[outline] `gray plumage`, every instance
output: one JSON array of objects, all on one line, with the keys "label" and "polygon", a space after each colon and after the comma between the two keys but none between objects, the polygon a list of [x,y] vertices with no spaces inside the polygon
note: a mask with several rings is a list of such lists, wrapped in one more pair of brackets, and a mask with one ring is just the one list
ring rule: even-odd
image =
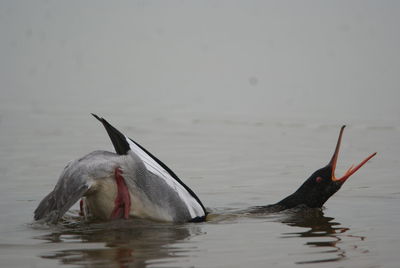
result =
[{"label": "gray plumage", "polygon": [[[96,186],[101,184],[101,180],[114,177],[114,171],[117,167],[121,168],[126,183],[131,194],[135,196],[139,201],[139,205],[137,201],[132,203],[133,210],[139,206],[151,206],[161,211],[166,215],[170,215],[171,219],[163,219],[164,216],[158,219],[176,222],[181,222],[190,221],[192,218],[185,204],[178,195],[177,191],[167,184],[164,179],[148,170],[141,159],[137,155],[133,153],[126,155],[118,155],[114,153],[105,151],[95,151],[79,159],[72,161],[64,168],[56,185],[53,191],[46,196],[40,203],[34,213],[35,220],[43,220],[47,222],[56,223],[81,197],[90,197],[90,195],[103,190]],[[157,214],[149,218],[157,219]]]},{"label": "gray plumage", "polygon": [[[129,216],[134,216],[164,221],[180,222],[205,220],[206,213],[204,206],[192,190],[188,187],[163,163],[140,145],[117,130],[104,119],[93,115],[97,119],[103,124],[112,142],[117,153],[113,153],[105,151],[95,151],[79,159],[70,162],[63,170],[53,191],[42,200],[34,213],[35,220],[42,220],[55,223],[82,197],[85,212],[102,219],[110,219],[115,209],[119,209],[121,205],[118,200],[122,196],[128,200],[121,204],[125,209],[129,207]],[[122,185],[117,186],[117,177],[122,176]],[[126,187],[129,193],[129,198],[124,194]],[[122,175],[116,175],[117,170],[121,170]]]},{"label": "gray plumage", "polygon": [[105,151],[95,151],[79,159],[69,162],[62,172],[53,191],[48,194],[40,203],[34,213],[34,219],[39,220],[43,219],[47,222],[55,223],[81,198],[85,195],[95,180],[100,180],[110,175],[118,164],[118,159],[122,157],[117,155],[117,154]]}]

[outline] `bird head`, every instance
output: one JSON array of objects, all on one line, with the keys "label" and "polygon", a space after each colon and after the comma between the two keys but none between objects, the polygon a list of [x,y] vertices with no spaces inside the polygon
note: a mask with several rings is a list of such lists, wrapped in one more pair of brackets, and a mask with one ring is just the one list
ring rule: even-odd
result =
[{"label": "bird head", "polygon": [[373,157],[376,155],[376,152],[367,157],[356,166],[351,166],[341,177],[337,177],[335,174],[341,142],[343,133],[345,126],[342,126],[340,132],[334,153],[330,161],[326,166],[314,172],[300,187],[297,191],[277,204],[279,204],[287,208],[294,207],[298,205],[305,205],[312,208],[319,208],[334,194],[338,191],[347,180],[351,176]]}]

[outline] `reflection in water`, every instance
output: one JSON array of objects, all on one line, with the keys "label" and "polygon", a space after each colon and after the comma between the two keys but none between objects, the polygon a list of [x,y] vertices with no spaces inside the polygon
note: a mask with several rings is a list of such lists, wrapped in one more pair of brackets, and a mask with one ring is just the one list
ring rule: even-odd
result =
[{"label": "reflection in water", "polygon": [[[59,260],[63,264],[69,264],[85,267],[145,267],[149,265],[176,266],[177,258],[191,256],[196,247],[186,245],[180,249],[177,245],[192,236],[202,234],[203,224],[184,224],[180,225],[164,223],[156,223],[139,219],[123,220],[99,223],[82,223],[75,217],[71,217],[63,223],[54,227],[51,233],[37,238],[51,243],[58,243],[57,248],[61,246],[65,249],[50,252],[42,255],[42,258]],[[346,256],[346,242],[342,243],[342,239],[347,238],[362,240],[365,238],[346,234],[350,228],[343,227],[331,217],[326,217],[321,209],[311,209],[299,208],[276,213],[259,214],[241,213],[222,213],[212,213],[208,219],[208,223],[231,223],[239,218],[248,217],[249,220],[260,217],[265,220],[273,222],[277,221],[290,226],[303,228],[300,232],[282,233],[282,239],[293,238],[307,238],[306,246],[316,249],[312,254],[302,252],[299,257],[304,259],[295,264],[306,264],[342,261]]]},{"label": "reflection in water", "polygon": [[191,236],[201,233],[200,225],[192,224],[180,225],[176,225],[164,223],[156,223],[138,219],[117,221],[102,223],[80,223],[74,219],[66,221],[62,226],[56,226],[52,233],[37,238],[52,243],[67,243],[72,248],[48,253],[40,257],[59,260],[63,264],[68,264],[79,265],[83,267],[145,267],[150,264],[159,263],[168,263],[169,259],[184,256],[188,250],[183,250],[178,248],[168,247],[173,243],[183,240]]},{"label": "reflection in water", "polygon": [[324,216],[323,210],[318,209],[301,209],[297,210],[294,210],[283,213],[283,216],[280,221],[290,226],[310,228],[306,231],[287,233],[283,233],[283,238],[313,238],[304,245],[312,247],[322,248],[323,250],[317,252],[319,256],[323,254],[327,254],[331,255],[334,254],[334,257],[321,258],[305,261],[299,261],[295,264],[308,264],[313,263],[334,262],[342,260],[346,257],[346,250],[340,247],[340,243],[343,237],[350,237],[364,240],[365,237],[349,235],[343,235],[351,229],[345,227],[341,227],[340,223],[333,221],[334,218]]}]

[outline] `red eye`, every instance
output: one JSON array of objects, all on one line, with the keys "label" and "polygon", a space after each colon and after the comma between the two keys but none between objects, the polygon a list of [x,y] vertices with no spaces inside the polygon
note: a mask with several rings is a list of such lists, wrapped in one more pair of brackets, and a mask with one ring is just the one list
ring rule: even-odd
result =
[{"label": "red eye", "polygon": [[319,183],[324,179],[321,177],[317,177],[316,180],[317,183]]}]

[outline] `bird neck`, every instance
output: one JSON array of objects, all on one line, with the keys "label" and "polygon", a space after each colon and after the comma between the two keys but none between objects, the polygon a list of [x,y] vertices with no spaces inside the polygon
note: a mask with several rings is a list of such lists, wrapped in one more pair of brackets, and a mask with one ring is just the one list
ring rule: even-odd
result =
[{"label": "bird neck", "polygon": [[283,199],[274,205],[284,208],[282,209],[289,209],[295,207],[299,205],[304,204],[304,196],[299,193],[299,191],[297,191]]}]

